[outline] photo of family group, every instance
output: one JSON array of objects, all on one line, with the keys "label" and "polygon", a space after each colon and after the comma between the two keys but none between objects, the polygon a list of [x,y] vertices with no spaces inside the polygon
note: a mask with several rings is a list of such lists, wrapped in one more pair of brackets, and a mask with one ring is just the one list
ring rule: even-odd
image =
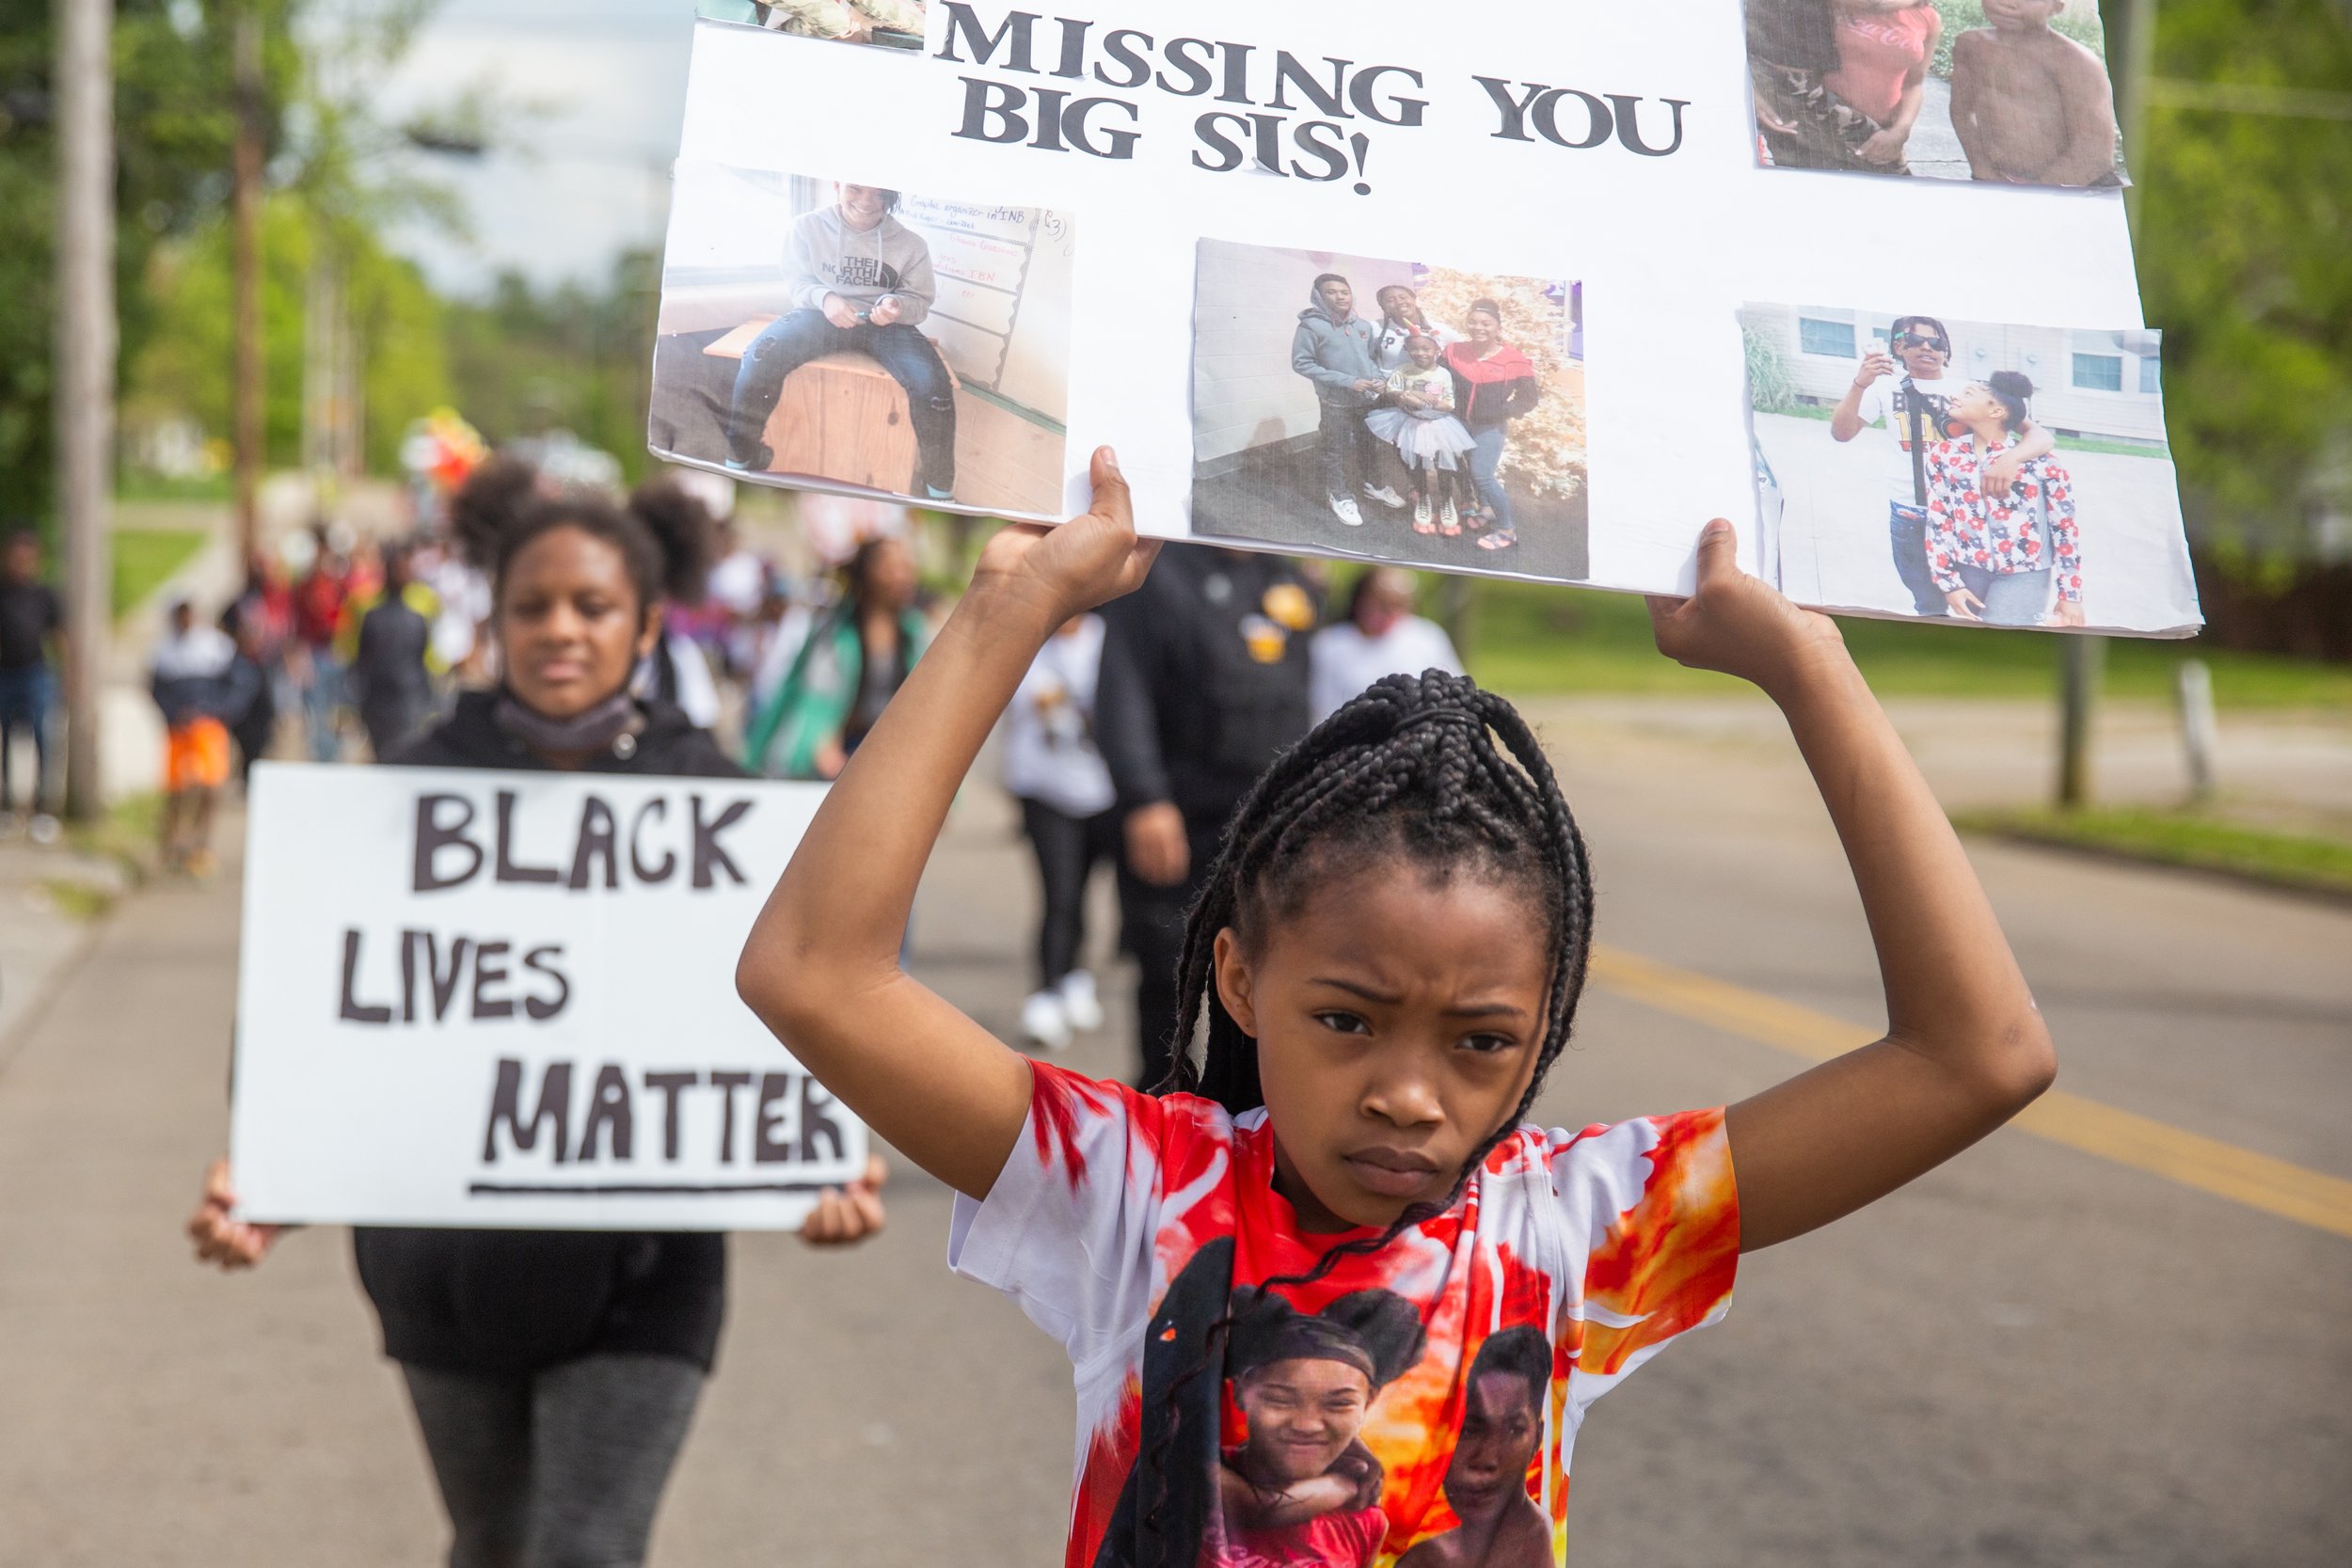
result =
[{"label": "photo of family group", "polygon": [[1950,320],[1931,313],[1750,303],[1741,312],[1760,484],[1764,561],[1789,597],[1808,605],[1999,626],[2175,631],[2200,621],[2164,422],[2158,334],[2150,330],[2088,330]]},{"label": "photo of family group", "polygon": [[1745,0],[1757,160],[1770,166],[2051,186],[2120,186],[2123,182],[2112,87],[2104,57],[2104,32],[2096,0]]},{"label": "photo of family group", "polygon": [[1588,575],[1584,386],[1580,283],[1486,274],[1413,261],[1203,240],[1199,245],[1193,330],[1194,532],[1432,566],[1577,580]]},{"label": "photo of family group", "polygon": [[755,480],[881,492],[944,507],[1051,515],[1060,505],[1074,228],[1066,214],[1041,208],[994,205],[819,178],[682,160],[677,168],[656,348],[648,441],[656,454]]},{"label": "photo of family group", "polygon": [[703,0],[699,13],[707,18],[835,41],[920,51],[925,40],[926,0]]}]

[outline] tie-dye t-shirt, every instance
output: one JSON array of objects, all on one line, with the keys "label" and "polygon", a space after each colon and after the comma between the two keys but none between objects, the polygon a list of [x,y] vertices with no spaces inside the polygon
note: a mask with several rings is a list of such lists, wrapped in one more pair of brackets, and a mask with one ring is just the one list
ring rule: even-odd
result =
[{"label": "tie-dye t-shirt", "polygon": [[[1077,1471],[1065,1568],[1097,1568],[1161,1556],[1200,1568],[1510,1568],[1565,1560],[1569,1455],[1590,1402],[1682,1332],[1719,1322],[1729,1305],[1740,1239],[1736,1190],[1720,1109],[1562,1132],[1523,1127],[1486,1160],[1454,1207],[1369,1256],[1348,1256],[1313,1284],[1258,1291],[1257,1283],[1308,1272],[1326,1249],[1356,1233],[1307,1234],[1273,1185],[1273,1139],[1263,1109],[1233,1117],[1214,1102],[1183,1095],[1158,1098],[1033,1063],[1033,1100],[1025,1132],[984,1203],[959,1197],[949,1248],[951,1266],[1009,1294],[1072,1355],[1078,1404]],[[1202,1440],[1197,1471],[1164,1458],[1182,1401],[1199,1396],[1198,1431],[1216,1429],[1216,1458]],[[1136,1550],[1138,1528],[1158,1532],[1145,1554]]]}]

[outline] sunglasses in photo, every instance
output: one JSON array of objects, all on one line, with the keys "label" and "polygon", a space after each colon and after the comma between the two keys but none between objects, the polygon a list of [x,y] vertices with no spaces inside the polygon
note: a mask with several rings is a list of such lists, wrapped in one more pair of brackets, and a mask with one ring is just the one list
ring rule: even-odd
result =
[{"label": "sunglasses in photo", "polygon": [[1892,340],[1893,346],[1899,350],[1910,346],[1924,346],[1947,356],[1952,352],[1948,341],[1930,335],[1909,332],[1895,334]]}]

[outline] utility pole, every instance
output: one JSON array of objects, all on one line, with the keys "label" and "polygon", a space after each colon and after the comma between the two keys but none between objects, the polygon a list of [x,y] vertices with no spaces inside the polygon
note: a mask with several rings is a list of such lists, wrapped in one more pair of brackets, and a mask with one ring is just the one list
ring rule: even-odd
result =
[{"label": "utility pole", "polygon": [[[2103,0],[2101,10],[2107,31],[2107,54],[2114,81],[2118,122],[2122,134],[2126,167],[2136,182],[2126,194],[2126,215],[2136,228],[2139,207],[2137,180],[2143,176],[2145,107],[2153,54],[2153,38],[2158,0]],[[2092,716],[2104,665],[2105,640],[2087,633],[2059,638],[2060,747],[2057,794],[2058,807],[2070,811],[2087,803],[2091,793],[2090,745]]]},{"label": "utility pole", "polygon": [[115,283],[112,0],[57,0],[55,9],[58,192],[56,372],[54,394],[60,515],[67,564],[66,711],[67,715],[67,813],[87,821],[102,810],[98,708],[111,629],[110,520],[117,323]]},{"label": "utility pole", "polygon": [[233,379],[232,421],[235,520],[241,561],[249,557],[259,543],[258,499],[264,457],[264,375],[262,306],[262,136],[263,79],[261,0],[242,0],[237,10],[232,40],[235,131],[232,156]]}]

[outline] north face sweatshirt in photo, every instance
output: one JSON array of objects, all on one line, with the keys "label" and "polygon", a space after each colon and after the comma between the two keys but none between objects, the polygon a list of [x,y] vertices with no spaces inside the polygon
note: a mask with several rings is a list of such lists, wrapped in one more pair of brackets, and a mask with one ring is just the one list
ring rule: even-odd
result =
[{"label": "north face sweatshirt in photo", "polygon": [[885,294],[900,302],[899,325],[913,325],[925,320],[936,297],[936,284],[928,242],[891,215],[873,229],[861,232],[847,226],[837,205],[830,205],[803,216],[795,223],[786,261],[794,309],[820,309],[826,293],[836,293],[859,309],[868,309]]},{"label": "north face sweatshirt in photo", "polygon": [[1359,390],[1354,384],[1359,381],[1384,382],[1386,374],[1376,364],[1377,331],[1373,324],[1353,313],[1336,320],[1318,297],[1311,297],[1310,307],[1300,312],[1292,348],[1293,371],[1313,382],[1320,403],[1346,408],[1369,408],[1378,395]]}]

